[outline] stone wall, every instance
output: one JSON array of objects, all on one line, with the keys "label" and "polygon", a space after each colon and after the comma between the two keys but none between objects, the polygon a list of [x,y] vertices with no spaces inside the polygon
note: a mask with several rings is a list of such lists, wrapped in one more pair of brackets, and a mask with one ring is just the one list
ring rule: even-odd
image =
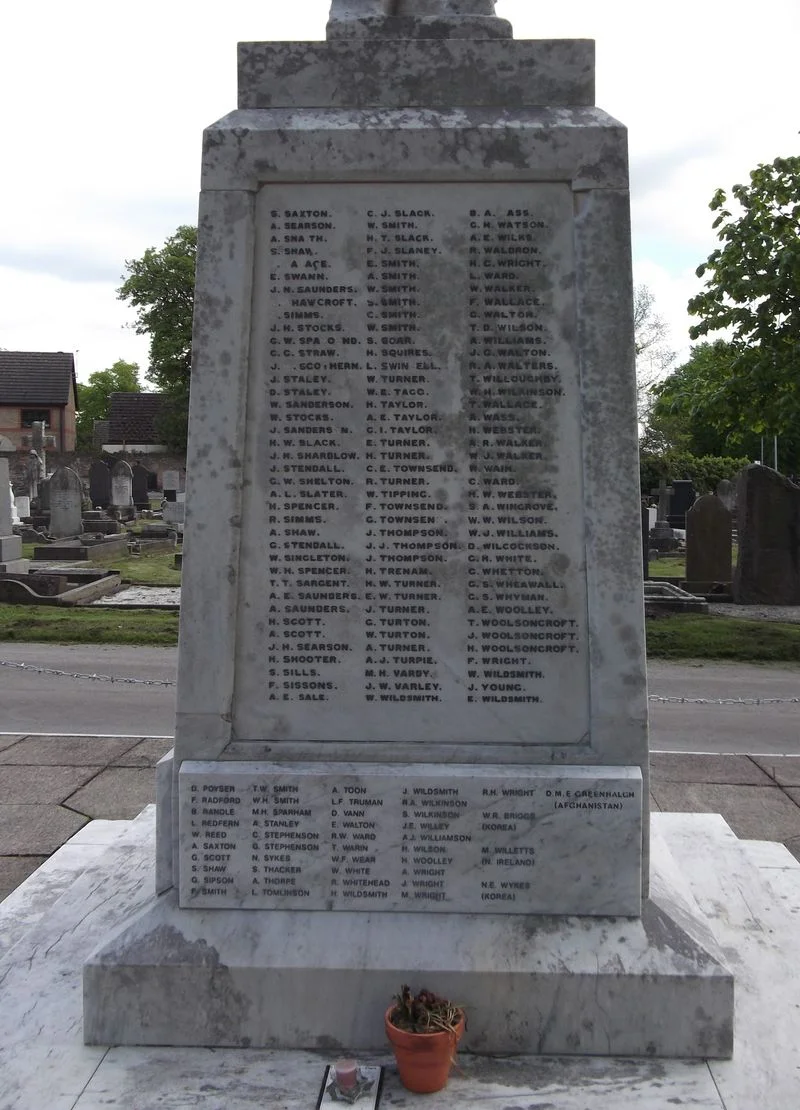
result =
[{"label": "stone wall", "polygon": [[[176,454],[159,454],[155,455],[127,452],[118,455],[104,457],[113,462],[122,457],[131,464],[138,462],[159,475],[159,488],[161,475],[168,470],[185,471],[186,460],[184,455]],[[67,466],[75,470],[83,480],[88,481],[89,469],[94,459],[102,456],[88,452],[59,454],[49,450],[46,461],[48,474],[52,473],[58,465]],[[27,494],[27,480],[26,469],[28,458],[28,452],[24,450],[9,458],[9,473],[15,494]]]}]

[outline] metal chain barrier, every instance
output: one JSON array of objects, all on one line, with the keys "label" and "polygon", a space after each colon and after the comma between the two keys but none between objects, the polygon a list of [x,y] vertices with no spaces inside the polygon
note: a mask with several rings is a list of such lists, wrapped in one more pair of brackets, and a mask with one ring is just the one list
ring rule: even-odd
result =
[{"label": "metal chain barrier", "polygon": [[691,704],[714,705],[754,705],[758,706],[780,704],[800,704],[800,697],[772,698],[757,697],[753,698],[724,698],[720,699],[694,698],[675,696],[666,697],[653,694],[648,695],[648,701],[666,704]]},{"label": "metal chain barrier", "polygon": [[[10,667],[35,673],[105,682],[164,687],[175,687],[176,683],[170,680],[156,680],[104,675],[95,673],[91,674],[76,672],[70,672],[23,663],[0,660],[0,666]],[[662,704],[736,705],[752,705],[759,706],[781,704],[800,704],[800,697],[768,698],[761,697],[749,698],[723,698],[719,699],[672,696],[667,697],[655,694],[650,694],[647,701]]]},{"label": "metal chain barrier", "polygon": [[0,660],[0,666],[10,667],[35,673],[78,679],[85,679],[104,682],[129,684],[164,687],[175,687],[176,682],[168,680],[156,680],[104,675],[95,673],[91,674],[76,672],[70,672],[23,663]]}]

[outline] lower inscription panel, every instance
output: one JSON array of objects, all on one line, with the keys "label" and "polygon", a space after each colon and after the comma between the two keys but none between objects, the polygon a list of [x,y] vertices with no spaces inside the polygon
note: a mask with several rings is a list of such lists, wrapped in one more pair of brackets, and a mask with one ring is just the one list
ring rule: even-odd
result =
[{"label": "lower inscription panel", "polygon": [[179,774],[180,838],[180,897],[182,907],[221,908],[612,915],[638,915],[641,908],[641,773],[638,767],[568,767],[295,763],[183,761]]}]

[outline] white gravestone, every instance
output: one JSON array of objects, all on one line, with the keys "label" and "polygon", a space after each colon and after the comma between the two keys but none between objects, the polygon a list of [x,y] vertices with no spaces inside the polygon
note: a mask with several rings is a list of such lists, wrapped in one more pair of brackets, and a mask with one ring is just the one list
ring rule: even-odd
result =
[{"label": "white gravestone", "polygon": [[[9,466],[8,459],[0,455],[0,572],[23,572],[27,569],[28,561],[21,558],[22,553],[21,538],[12,532],[13,520],[11,488],[9,480]],[[8,494],[3,493],[8,489]]]},{"label": "white gravestone", "polygon": [[133,507],[132,492],[132,469],[126,461],[120,460],[114,464],[111,473],[111,503],[115,508],[126,509]]},{"label": "white gravestone", "polygon": [[22,523],[21,522],[16,500],[13,491],[13,487],[9,481],[9,499],[11,511],[12,526],[13,525]]},{"label": "white gravestone", "polygon": [[17,495],[15,499],[16,509],[20,520],[30,517],[30,497],[23,495]]},{"label": "white gravestone", "polygon": [[[158,902],[87,963],[84,1027],[88,1042],[380,1047],[382,1013],[401,973],[460,999],[470,1011],[470,1043],[485,1051],[535,1052],[547,1033],[550,1051],[722,1055],[730,1052],[732,983],[707,933],[663,883],[649,892],[648,751],[627,157],[625,128],[594,106],[592,44],[498,41],[507,27],[488,0],[389,4],[334,3],[327,43],[242,44],[239,108],[206,132],[196,293],[187,531],[192,553],[184,568],[174,760],[159,766]],[[262,1001],[279,991],[285,1008],[267,1013]],[[583,921],[577,945],[565,914]]]},{"label": "white gravestone", "polygon": [[82,530],[82,484],[79,475],[69,467],[59,466],[50,477],[50,517],[48,530],[52,536],[59,538],[79,536]]}]

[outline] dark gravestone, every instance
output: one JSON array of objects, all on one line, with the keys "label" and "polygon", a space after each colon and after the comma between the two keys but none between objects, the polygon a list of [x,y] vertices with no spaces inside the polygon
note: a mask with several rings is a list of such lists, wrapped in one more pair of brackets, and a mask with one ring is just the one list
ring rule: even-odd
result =
[{"label": "dark gravestone", "polygon": [[643,580],[649,579],[649,511],[647,505],[643,502],[641,508],[641,526],[642,548],[642,558]]},{"label": "dark gravestone", "polygon": [[734,514],[736,510],[736,484],[728,479],[721,479],[716,488],[716,493],[725,506]]},{"label": "dark gravestone", "polygon": [[93,507],[98,507],[104,509],[111,503],[111,473],[109,468],[103,460],[95,459],[91,464],[89,470],[89,497]]},{"label": "dark gravestone", "polygon": [[47,478],[39,482],[38,489],[39,510],[45,513],[49,513],[50,507],[50,479]]},{"label": "dark gravestone", "polygon": [[696,499],[696,492],[691,480],[678,480],[672,482],[673,495],[670,506],[670,510],[667,520],[672,528],[686,529],[686,514]]},{"label": "dark gravestone", "polygon": [[664,520],[658,520],[649,534],[649,543],[651,548],[660,553],[666,553],[676,550],[678,546],[678,542],[675,537],[671,528]]},{"label": "dark gravestone", "polygon": [[720,498],[712,494],[699,497],[686,515],[686,589],[692,592],[709,592],[716,585],[730,583],[732,576],[732,514]]},{"label": "dark gravestone", "polygon": [[737,493],[739,555],[734,580],[734,600],[741,604],[800,605],[800,487],[769,468],[756,464],[746,467],[740,474]]},{"label": "dark gravestone", "polygon": [[150,471],[141,464],[137,462],[132,466],[132,496],[134,504],[137,509],[149,509],[150,499],[149,501],[148,484],[150,475]]}]

